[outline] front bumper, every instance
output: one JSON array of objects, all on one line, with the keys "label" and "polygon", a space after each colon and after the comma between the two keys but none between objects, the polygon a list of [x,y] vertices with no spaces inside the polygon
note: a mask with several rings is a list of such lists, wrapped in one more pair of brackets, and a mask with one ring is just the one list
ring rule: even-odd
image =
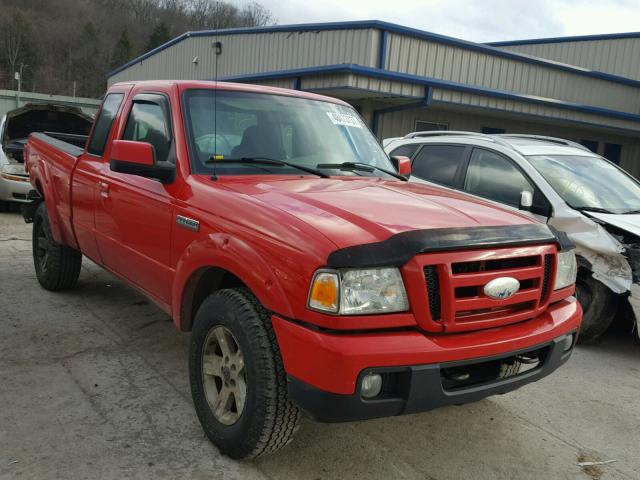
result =
[{"label": "front bumper", "polygon": [[33,188],[30,183],[28,177],[18,175],[1,173],[0,176],[0,201],[15,202],[29,202],[28,195],[29,191]]},{"label": "front bumper", "polygon": [[[510,391],[548,375],[569,359],[571,352],[558,347],[564,336],[578,331],[582,315],[580,306],[573,296],[552,305],[537,318],[515,324],[471,332],[451,334],[432,334],[411,330],[369,333],[329,333],[316,330],[274,316],[272,320],[289,380],[289,394],[291,399],[314,418],[324,421],[342,421],[371,418],[423,411],[449,404],[463,404],[491,395]],[[442,370],[460,366],[481,364],[532,351],[541,351],[539,366],[534,369],[512,377],[489,379],[481,383],[450,390],[443,386]],[[363,400],[359,392],[360,380],[366,372],[392,372],[397,380],[394,392],[379,399]]]},{"label": "front bumper", "polygon": [[[498,357],[476,359],[469,361],[409,366],[409,367],[372,369],[362,373],[360,377],[367,373],[381,373],[385,379],[393,378],[393,390],[371,400],[362,397],[358,388],[354,395],[335,394],[321,390],[290,377],[288,386],[289,398],[311,417],[319,422],[339,422],[360,420],[422,412],[449,405],[460,405],[480,400],[488,396],[506,393],[547,376],[568,360],[575,344],[575,331],[572,336],[574,340],[571,349],[565,350],[565,335],[559,337],[548,344]],[[503,361],[521,355],[526,355],[533,351],[542,353],[540,364],[534,368],[523,373],[501,377],[475,384],[453,388],[444,385],[442,372],[454,369],[477,368],[486,365],[498,365]]]}]

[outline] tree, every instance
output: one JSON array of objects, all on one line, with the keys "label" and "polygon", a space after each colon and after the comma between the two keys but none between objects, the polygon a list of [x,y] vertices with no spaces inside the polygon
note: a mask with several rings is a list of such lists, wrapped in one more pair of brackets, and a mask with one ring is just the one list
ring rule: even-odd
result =
[{"label": "tree", "polygon": [[132,57],[132,46],[129,38],[126,26],[122,31],[121,35],[119,39],[114,48],[111,59],[111,68],[115,68],[124,64],[128,62]]},{"label": "tree", "polygon": [[0,88],[15,88],[14,73],[24,63],[22,89],[36,89],[44,93],[70,95],[75,90],[78,96],[98,97],[103,94],[108,71],[125,63],[144,50],[153,48],[188,30],[254,26],[274,23],[270,12],[248,0],[8,0],[0,0]]},{"label": "tree", "polygon": [[169,26],[164,22],[162,21],[156,25],[156,26],[149,37],[145,50],[149,51],[165,43],[171,39],[171,34]]},{"label": "tree", "polygon": [[2,62],[8,71],[10,79],[13,79],[14,72],[22,72],[24,75],[24,67],[33,60],[32,30],[30,21],[26,18],[24,14],[18,10],[13,10],[10,15],[4,16],[0,24],[2,48],[1,57]]}]

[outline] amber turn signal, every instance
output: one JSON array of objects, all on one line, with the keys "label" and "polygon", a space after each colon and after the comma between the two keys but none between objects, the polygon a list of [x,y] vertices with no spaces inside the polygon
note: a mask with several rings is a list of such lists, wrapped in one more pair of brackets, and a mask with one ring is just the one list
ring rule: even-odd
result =
[{"label": "amber turn signal", "polygon": [[308,304],[310,308],[327,312],[337,312],[339,308],[339,275],[335,272],[320,271],[315,274],[310,291],[309,300]]}]

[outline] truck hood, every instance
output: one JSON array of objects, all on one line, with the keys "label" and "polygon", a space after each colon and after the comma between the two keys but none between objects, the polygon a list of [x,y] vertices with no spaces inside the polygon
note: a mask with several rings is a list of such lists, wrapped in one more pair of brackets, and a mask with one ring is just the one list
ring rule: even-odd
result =
[{"label": "truck hood", "polygon": [[256,176],[252,178],[240,177],[225,179],[224,185],[239,193],[247,195],[262,203],[290,214],[316,229],[340,248],[353,245],[381,241],[397,233],[412,230],[459,227],[519,225],[535,223],[526,216],[478,200],[467,195],[430,186],[399,181],[374,178],[333,177],[328,179],[291,178],[275,177],[268,179]]}]

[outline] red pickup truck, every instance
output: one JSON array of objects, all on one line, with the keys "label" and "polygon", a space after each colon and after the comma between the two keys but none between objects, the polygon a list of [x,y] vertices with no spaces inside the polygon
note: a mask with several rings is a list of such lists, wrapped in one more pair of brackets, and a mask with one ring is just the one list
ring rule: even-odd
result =
[{"label": "red pickup truck", "polygon": [[84,148],[45,134],[32,134],[24,155],[33,188],[25,219],[33,222],[33,257],[39,283],[48,290],[62,290],[77,284],[83,254],[133,286],[171,315],[178,329],[191,332],[189,375],[196,412],[207,436],[229,457],[246,458],[272,452],[289,443],[303,412],[320,422],[347,421],[419,412],[450,404],[461,404],[512,390],[550,374],[570,357],[581,321],[581,310],[573,295],[576,266],[571,244],[561,235],[525,217],[452,191],[405,182],[411,168],[406,157],[388,158],[354,109],[342,101],[303,92],[239,84],[185,81],[119,83],[109,89]]}]

